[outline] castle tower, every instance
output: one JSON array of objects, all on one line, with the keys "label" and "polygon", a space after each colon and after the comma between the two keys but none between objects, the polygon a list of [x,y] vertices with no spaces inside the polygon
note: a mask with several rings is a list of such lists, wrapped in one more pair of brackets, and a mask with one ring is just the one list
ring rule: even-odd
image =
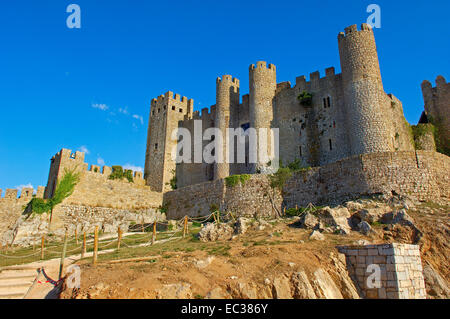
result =
[{"label": "castle tower", "polygon": [[[74,153],[68,149],[63,149],[51,158],[51,162],[47,186],[45,190],[44,198],[48,199],[53,197],[57,185],[64,175],[66,171],[80,172],[87,171],[88,164],[84,162],[85,157],[85,153],[78,151]],[[39,191],[42,192],[42,189]]]},{"label": "castle tower", "polygon": [[229,144],[226,132],[230,126],[230,109],[239,105],[240,96],[239,89],[239,80],[229,75],[225,75],[221,78],[217,78],[216,83],[216,104],[215,127],[221,129],[223,141],[222,162],[220,163],[215,163],[214,168],[214,178],[219,179],[227,177],[230,175],[230,166],[228,157],[230,151],[227,149]]},{"label": "castle tower", "polygon": [[372,28],[367,24],[362,24],[360,32],[357,30],[357,26],[353,25],[345,29],[345,33],[341,32],[338,36],[338,41],[343,81],[344,99],[345,104],[350,144],[350,151],[352,155],[376,152],[393,151],[393,146],[386,122],[384,108],[385,95],[382,82],[375,40]]},{"label": "castle tower", "polygon": [[176,163],[172,158],[172,150],[177,143],[177,139],[172,139],[172,135],[178,128],[178,123],[186,117],[191,119],[193,114],[194,101],[169,91],[155,99],[152,100],[149,118],[146,155],[145,162],[144,178],[153,191],[162,192],[171,190],[170,181],[175,177]]},{"label": "castle tower", "polygon": [[[270,129],[273,118],[273,100],[275,96],[276,86],[276,69],[275,65],[271,64],[267,67],[266,62],[260,61],[255,64],[250,65],[249,70],[249,89],[250,87],[249,111],[250,127],[255,128],[258,134],[260,128]],[[252,165],[252,173],[254,173],[260,168],[268,164],[260,158],[258,151],[257,163]],[[271,141],[270,130],[267,134],[268,139],[267,144],[267,154],[270,156],[272,150],[270,149]],[[259,140],[257,149],[260,150]]]},{"label": "castle tower", "polygon": [[432,84],[426,80],[422,82],[422,92],[425,105],[425,113],[429,122],[431,122],[438,130],[438,150],[448,154],[450,150],[450,83],[448,83],[443,76],[438,76],[436,79],[436,87],[432,87]]}]

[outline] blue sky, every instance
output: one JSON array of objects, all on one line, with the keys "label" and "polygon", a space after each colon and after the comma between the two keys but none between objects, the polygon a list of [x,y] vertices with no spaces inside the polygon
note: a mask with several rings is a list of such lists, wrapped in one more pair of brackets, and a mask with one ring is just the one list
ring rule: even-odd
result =
[{"label": "blue sky", "polygon": [[[51,156],[64,147],[74,150],[88,149],[86,160],[89,164],[123,165],[143,167],[150,100],[169,90],[194,99],[197,110],[215,104],[215,78],[225,73],[240,78],[242,95],[248,93],[248,66],[262,59],[276,65],[278,81],[295,81],[295,77],[318,70],[323,74],[326,67],[335,66],[340,73],[337,36],[347,25],[364,23],[369,15],[366,11],[368,4],[375,3],[381,6],[381,29],[375,30],[385,91],[396,95],[403,103],[407,121],[416,124],[423,107],[420,85],[425,78],[433,82],[440,73],[450,81],[450,28],[448,22],[450,1],[301,1],[220,1],[56,0],[3,1],[0,5],[0,189],[30,184],[35,187],[46,184]],[[81,8],[81,29],[69,29],[66,25],[66,6],[76,2]]]}]

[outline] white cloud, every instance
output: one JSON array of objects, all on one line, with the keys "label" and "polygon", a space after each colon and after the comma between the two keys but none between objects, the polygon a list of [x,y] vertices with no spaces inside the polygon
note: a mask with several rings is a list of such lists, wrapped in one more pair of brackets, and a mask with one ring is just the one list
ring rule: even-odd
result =
[{"label": "white cloud", "polygon": [[119,114],[120,113],[127,115],[129,114],[128,109],[128,107],[124,107],[126,108],[119,108],[118,112],[119,110]]},{"label": "white cloud", "polygon": [[143,172],[143,168],[138,166],[136,166],[128,163],[122,167],[125,169],[139,172]]},{"label": "white cloud", "polygon": [[82,145],[79,149],[79,151],[85,153],[86,155],[90,153],[90,152],[87,147],[83,145],[83,147]]},{"label": "white cloud", "polygon": [[100,156],[97,160],[97,164],[101,166],[104,166],[105,164],[104,158],[103,160]]},{"label": "white cloud", "polygon": [[134,113],[133,118],[134,118],[140,121],[142,126],[144,123],[143,117],[139,115],[135,114]]},{"label": "white cloud", "polygon": [[105,104],[92,104],[92,107],[95,108],[99,109],[103,111],[105,111],[109,109],[109,107]]}]

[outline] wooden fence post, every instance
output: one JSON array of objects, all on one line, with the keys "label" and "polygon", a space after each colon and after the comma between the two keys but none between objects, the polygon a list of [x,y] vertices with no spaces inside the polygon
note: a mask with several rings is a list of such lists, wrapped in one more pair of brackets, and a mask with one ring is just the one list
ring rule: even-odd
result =
[{"label": "wooden fence post", "polygon": [[152,244],[153,246],[155,239],[156,241],[156,220],[153,224],[153,231],[152,240]]},{"label": "wooden fence post", "polygon": [[67,231],[66,229],[62,254],[61,256],[59,272],[59,279],[61,279],[63,271],[64,263],[67,247],[67,242],[68,238]]},{"label": "wooden fence post", "polygon": [[122,232],[120,226],[118,228],[118,244],[117,249],[119,252],[120,248],[122,235]]},{"label": "wooden fence post", "polygon": [[43,235],[41,239],[41,260],[45,259],[44,258],[44,252],[45,240],[45,236]]},{"label": "wooden fence post", "polygon": [[84,230],[83,236],[83,240],[81,252],[81,259],[83,259],[86,252],[86,233]]},{"label": "wooden fence post", "polygon": [[98,243],[98,226],[95,227],[94,238],[94,243],[93,260],[93,261],[94,266],[97,262]]},{"label": "wooden fence post", "polygon": [[183,238],[185,238],[187,230],[187,222],[188,218],[189,217],[185,216],[184,221],[183,236]]},{"label": "wooden fence post", "polygon": [[77,230],[78,226],[76,226],[75,231],[75,232],[76,245],[78,245],[78,234]]}]

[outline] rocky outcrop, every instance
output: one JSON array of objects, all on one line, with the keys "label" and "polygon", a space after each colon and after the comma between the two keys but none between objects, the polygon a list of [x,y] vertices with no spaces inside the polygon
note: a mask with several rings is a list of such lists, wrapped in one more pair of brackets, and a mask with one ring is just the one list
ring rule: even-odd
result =
[{"label": "rocky outcrop", "polygon": [[273,282],[273,289],[272,287],[273,294],[273,298],[276,299],[293,299],[290,284],[290,280],[287,276],[283,275],[276,277]]},{"label": "rocky outcrop", "polygon": [[222,240],[229,240],[232,238],[234,230],[230,225],[222,223],[220,224],[212,223],[208,223],[202,228],[198,234],[198,236],[199,240],[204,242]]},{"label": "rocky outcrop", "polygon": [[311,284],[309,281],[308,277],[304,271],[299,271],[301,272],[294,273],[291,280],[293,287],[293,297],[296,299],[317,299],[317,297]]},{"label": "rocky outcrop", "polygon": [[156,298],[159,299],[192,299],[193,297],[191,286],[190,284],[182,283],[179,283],[175,284],[170,284],[162,286],[161,288],[156,291]]},{"label": "rocky outcrop", "polygon": [[423,273],[427,292],[427,294],[433,298],[442,299],[450,299],[450,290],[448,287],[447,283],[435,269],[430,265],[425,265],[423,269]]},{"label": "rocky outcrop", "polygon": [[318,230],[329,233],[349,234],[351,230],[351,226],[350,221],[351,214],[346,207],[339,206],[334,208],[326,207],[317,211],[305,212],[296,223],[298,225],[303,228],[310,229]]},{"label": "rocky outcrop", "polygon": [[334,282],[328,273],[323,270],[324,269],[319,268],[314,272],[312,280],[312,286],[315,292],[316,296],[320,299],[344,299],[339,289]]}]

